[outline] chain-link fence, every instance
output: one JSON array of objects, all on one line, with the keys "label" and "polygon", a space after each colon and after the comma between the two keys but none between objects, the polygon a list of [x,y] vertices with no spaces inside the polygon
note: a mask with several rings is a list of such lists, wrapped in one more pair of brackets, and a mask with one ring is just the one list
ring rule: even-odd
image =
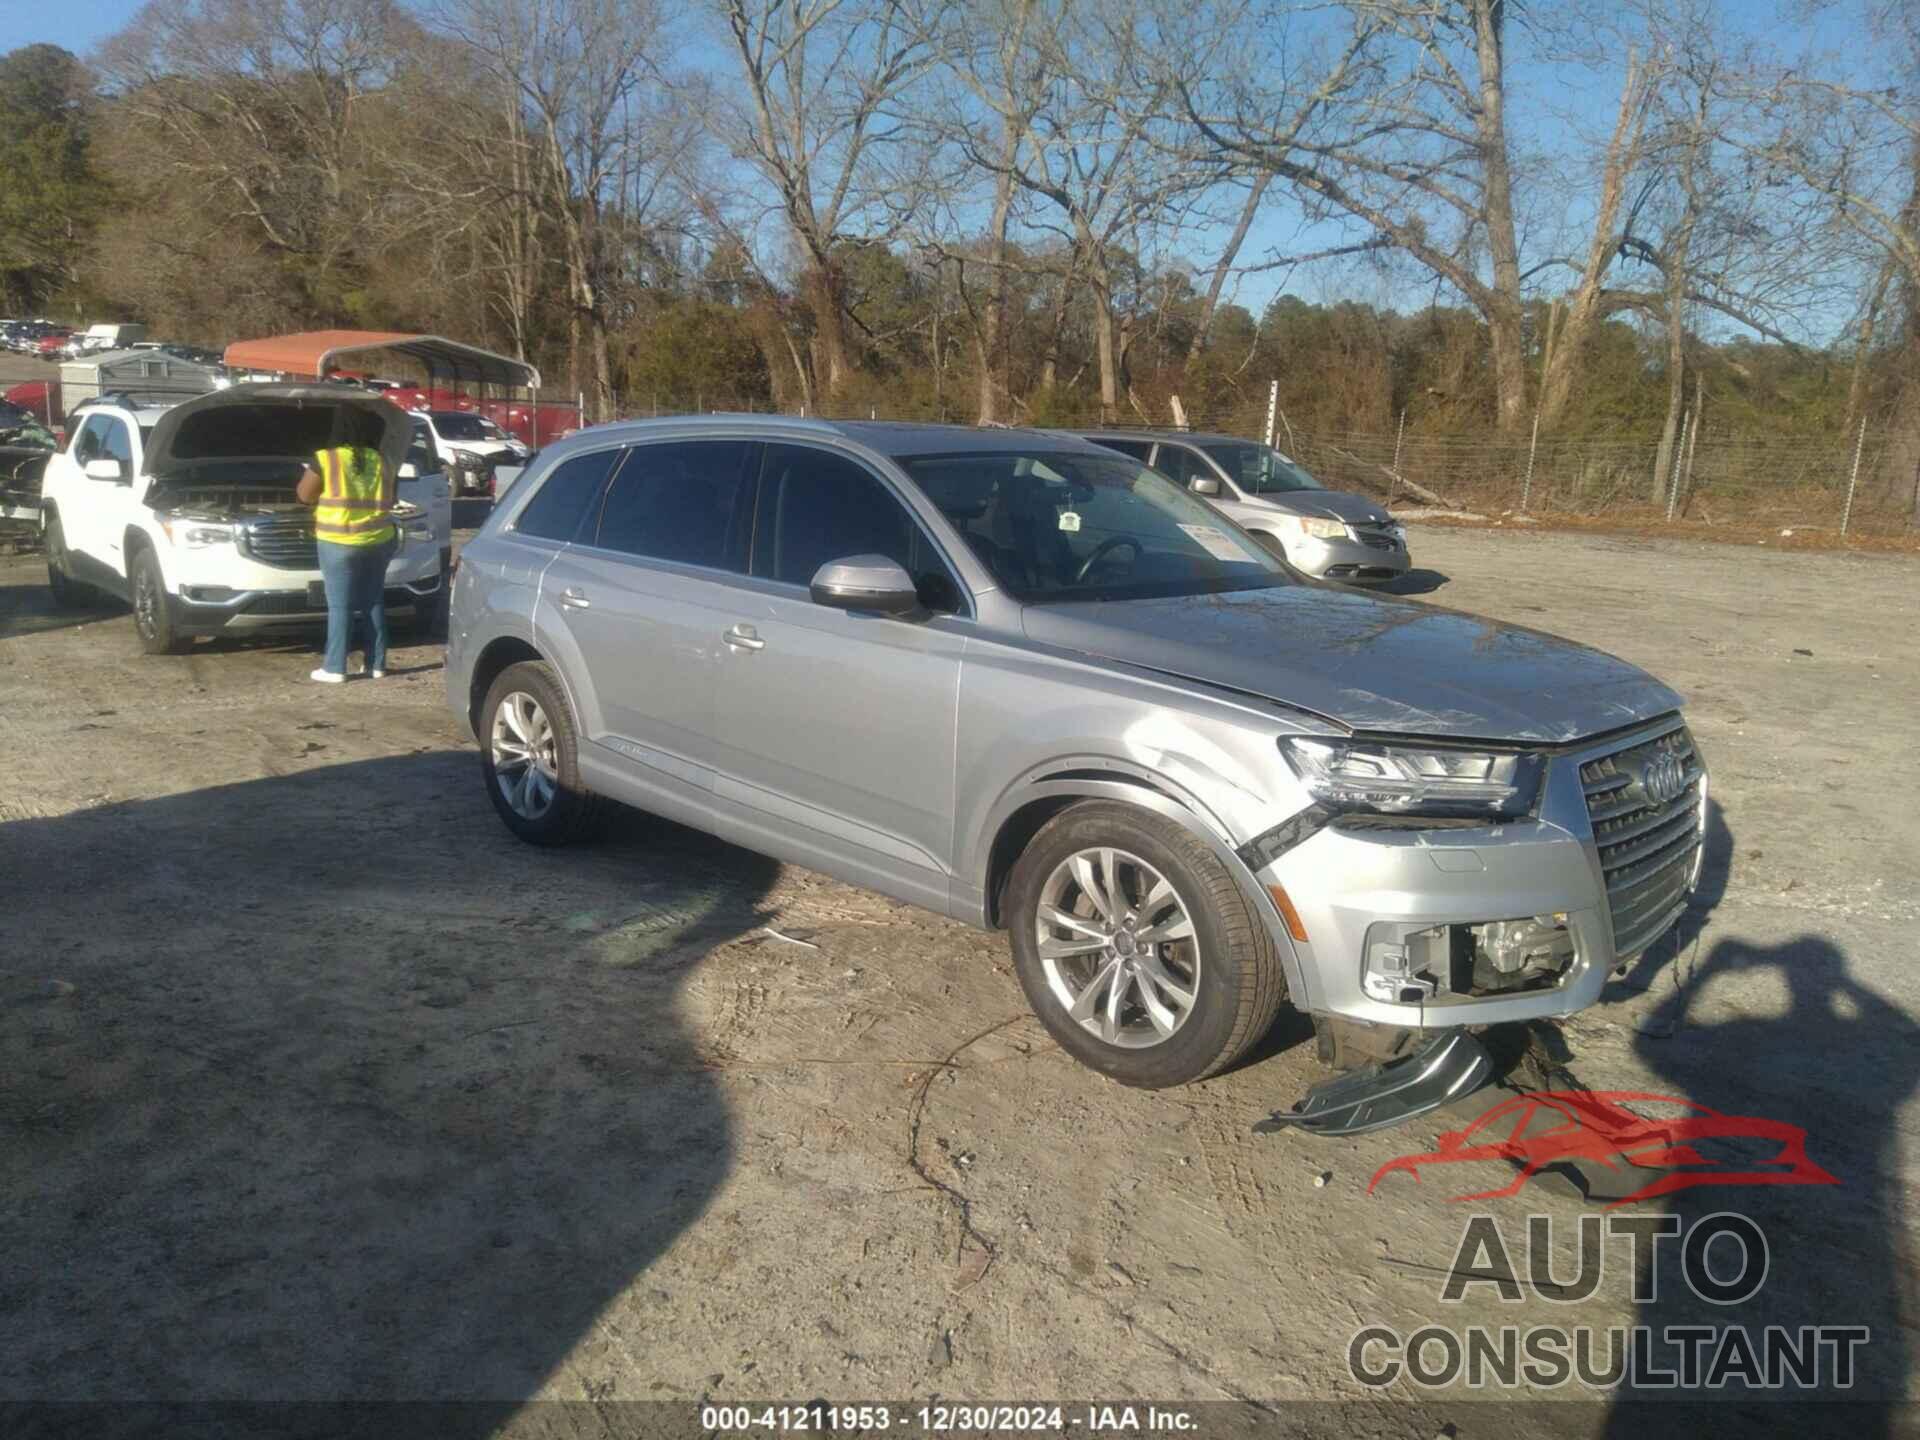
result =
[{"label": "chain-link fence", "polygon": [[[1416,430],[1376,432],[1307,432],[1276,416],[1275,442],[1328,486],[1370,494],[1402,508],[1434,506],[1497,516],[1520,513],[1733,529],[1787,528],[1897,537],[1920,532],[1920,440],[1886,420],[1870,420],[1846,435],[1778,438],[1722,433],[1706,427],[1677,441],[1664,478],[1660,476],[1658,440],[1551,436],[1429,435]],[[972,423],[971,394],[961,392],[944,401],[914,403],[838,402],[804,411],[819,418]],[[655,396],[619,408],[625,418],[716,412],[769,412],[768,404],[729,396]],[[1186,409],[1187,427],[1259,438],[1263,420],[1244,405],[1211,413]],[[1055,406],[1039,415],[1050,428],[1101,429],[1097,411]],[[1137,414],[1127,424],[1147,429]]]}]

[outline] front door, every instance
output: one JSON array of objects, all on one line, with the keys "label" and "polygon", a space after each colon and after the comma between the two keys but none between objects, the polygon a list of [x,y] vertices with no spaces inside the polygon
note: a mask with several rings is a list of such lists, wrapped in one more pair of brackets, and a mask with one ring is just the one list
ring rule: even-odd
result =
[{"label": "front door", "polygon": [[[966,636],[965,601],[952,567],[888,484],[851,456],[807,445],[770,445],[763,465],[753,544],[751,589],[736,593],[722,640],[715,725],[718,798],[757,812],[756,818],[821,857],[822,864],[924,904],[945,904],[953,840],[955,706]],[[929,613],[912,621],[859,614],[813,603],[807,587],[817,569],[829,561],[867,553],[891,557],[916,578]]]},{"label": "front door", "polygon": [[734,585],[745,572],[758,444],[742,440],[667,441],[631,447],[608,485],[597,516],[547,570],[541,585],[541,612],[557,616],[579,656],[568,672],[586,678],[577,701],[587,738],[602,749],[602,761],[643,785],[711,789],[715,671],[739,599]]}]

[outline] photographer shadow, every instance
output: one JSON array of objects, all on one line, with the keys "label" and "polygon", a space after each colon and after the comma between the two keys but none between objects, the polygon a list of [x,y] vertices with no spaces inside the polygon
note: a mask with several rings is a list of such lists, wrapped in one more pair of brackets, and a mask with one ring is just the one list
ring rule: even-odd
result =
[{"label": "photographer shadow", "polygon": [[[1721,1390],[1625,1389],[1617,1392],[1606,1433],[1635,1439],[1682,1424],[1688,1432],[1835,1434],[1859,1440],[1908,1432],[1915,1417],[1906,1394],[1913,1370],[1906,1287],[1913,1272],[1897,1119],[1920,1079],[1920,1026],[1905,1010],[1851,978],[1844,954],[1823,936],[1805,935],[1772,947],[1723,939],[1653,1011],[1635,1049],[1670,1094],[1724,1115],[1762,1117],[1804,1128],[1806,1157],[1839,1183],[1817,1183],[1804,1171],[1796,1182],[1699,1185],[1670,1194],[1664,1208],[1687,1230],[1706,1216],[1732,1211],[1750,1217],[1767,1237],[1767,1272],[1759,1292],[1736,1305],[1712,1304],[1695,1295],[1683,1276],[1677,1241],[1662,1245],[1654,1297],[1638,1306],[1633,1323],[1652,1328],[1660,1354],[1673,1357],[1659,1338],[1671,1326],[1741,1327],[1758,1343],[1766,1326],[1866,1326],[1872,1338],[1854,1352],[1858,1371],[1843,1388],[1828,1353],[1816,1388],[1770,1392],[1731,1382]],[[1777,1143],[1734,1139],[1722,1149],[1700,1145],[1706,1165],[1781,1175]],[[1733,1248],[1715,1248],[1711,1263],[1730,1271]],[[1681,1398],[1699,1401],[1685,1420],[1674,1406]],[[1785,990],[1784,1013],[1768,991]]]}]

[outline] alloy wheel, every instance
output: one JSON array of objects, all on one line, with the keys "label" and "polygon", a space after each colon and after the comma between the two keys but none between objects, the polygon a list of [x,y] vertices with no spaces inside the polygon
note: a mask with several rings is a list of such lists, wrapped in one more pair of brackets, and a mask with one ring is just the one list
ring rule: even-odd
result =
[{"label": "alloy wheel", "polygon": [[496,709],[490,735],[490,752],[495,781],[504,800],[514,813],[528,820],[538,819],[553,805],[559,778],[556,734],[539,700],[522,690],[505,695]]},{"label": "alloy wheel", "polygon": [[1110,1045],[1136,1049],[1160,1044],[1173,1036],[1189,1019],[1196,1003],[1201,961],[1198,938],[1189,910],[1169,880],[1140,857],[1113,847],[1079,850],[1056,866],[1042,887],[1035,917],[1037,950],[1051,994],[1076,1024]]}]

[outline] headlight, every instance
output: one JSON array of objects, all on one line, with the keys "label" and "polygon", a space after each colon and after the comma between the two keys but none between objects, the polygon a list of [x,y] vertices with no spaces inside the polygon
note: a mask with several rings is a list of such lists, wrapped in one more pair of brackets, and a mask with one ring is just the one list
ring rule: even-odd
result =
[{"label": "headlight", "polygon": [[1283,737],[1278,744],[1292,769],[1317,800],[1330,809],[1444,817],[1514,818],[1530,812],[1538,795],[1544,762],[1538,755],[1302,737]]},{"label": "headlight", "polygon": [[1294,522],[1302,533],[1308,537],[1326,539],[1338,539],[1347,537],[1347,529],[1345,523],[1336,519],[1316,517],[1295,517]]},{"label": "headlight", "polygon": [[176,519],[162,518],[160,524],[171,542],[189,548],[203,548],[215,545],[234,543],[234,533],[232,527],[190,522]]}]

